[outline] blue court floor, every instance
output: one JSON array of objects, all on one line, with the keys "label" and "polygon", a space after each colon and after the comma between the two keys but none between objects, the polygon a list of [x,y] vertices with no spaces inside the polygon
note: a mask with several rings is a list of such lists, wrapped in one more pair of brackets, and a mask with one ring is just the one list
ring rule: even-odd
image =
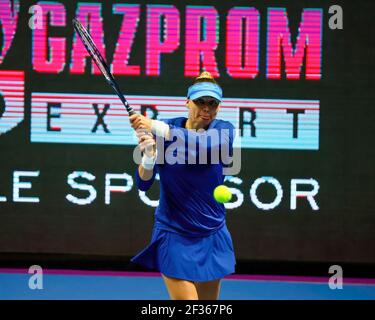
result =
[{"label": "blue court floor", "polygon": [[[162,279],[158,273],[110,272],[77,271],[71,270],[44,270],[42,278],[42,289],[30,289],[29,283],[36,283],[30,279],[33,275],[22,269],[0,269],[0,300],[31,300],[35,299],[54,300],[164,300],[169,298]],[[328,278],[273,276],[238,276],[234,275],[226,278],[222,281],[220,300],[318,300],[375,300],[375,279],[343,279],[343,289],[329,289]]]}]

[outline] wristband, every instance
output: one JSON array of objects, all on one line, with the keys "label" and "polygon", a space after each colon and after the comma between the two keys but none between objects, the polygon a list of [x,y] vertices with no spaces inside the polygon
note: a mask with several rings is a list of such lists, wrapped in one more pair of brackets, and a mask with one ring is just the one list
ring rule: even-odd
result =
[{"label": "wristband", "polygon": [[169,134],[169,126],[165,123],[161,121],[157,120],[152,120],[151,131],[151,132],[157,136],[165,138],[167,138]]},{"label": "wristband", "polygon": [[154,156],[148,156],[145,152],[143,155],[142,159],[141,164],[145,170],[153,170],[156,160],[157,156],[157,152],[156,150]]}]

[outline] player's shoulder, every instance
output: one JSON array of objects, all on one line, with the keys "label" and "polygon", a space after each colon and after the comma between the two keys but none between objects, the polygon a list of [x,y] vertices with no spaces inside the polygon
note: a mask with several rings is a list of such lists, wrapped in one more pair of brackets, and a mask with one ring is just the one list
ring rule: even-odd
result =
[{"label": "player's shoulder", "polygon": [[225,128],[227,129],[234,130],[234,126],[231,122],[224,120],[219,119],[215,119],[212,127],[215,128],[221,129]]},{"label": "player's shoulder", "polygon": [[183,124],[186,122],[187,118],[183,117],[179,117],[175,118],[165,119],[160,119],[160,120],[169,125],[173,125],[177,127],[183,127]]}]

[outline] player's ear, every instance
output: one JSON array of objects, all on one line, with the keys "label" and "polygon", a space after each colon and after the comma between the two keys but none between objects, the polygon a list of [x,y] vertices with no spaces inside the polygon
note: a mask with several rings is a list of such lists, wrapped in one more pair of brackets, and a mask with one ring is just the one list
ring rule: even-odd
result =
[{"label": "player's ear", "polygon": [[189,110],[190,109],[189,105],[190,99],[187,99],[186,102],[186,106]]}]

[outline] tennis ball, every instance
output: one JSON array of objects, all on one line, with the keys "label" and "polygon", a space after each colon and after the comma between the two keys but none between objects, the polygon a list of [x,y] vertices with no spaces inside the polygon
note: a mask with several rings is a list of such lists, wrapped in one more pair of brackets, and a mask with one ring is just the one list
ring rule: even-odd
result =
[{"label": "tennis ball", "polygon": [[213,195],[216,201],[220,203],[225,203],[230,201],[232,197],[232,194],[228,187],[227,187],[224,185],[218,185],[214,190]]}]

